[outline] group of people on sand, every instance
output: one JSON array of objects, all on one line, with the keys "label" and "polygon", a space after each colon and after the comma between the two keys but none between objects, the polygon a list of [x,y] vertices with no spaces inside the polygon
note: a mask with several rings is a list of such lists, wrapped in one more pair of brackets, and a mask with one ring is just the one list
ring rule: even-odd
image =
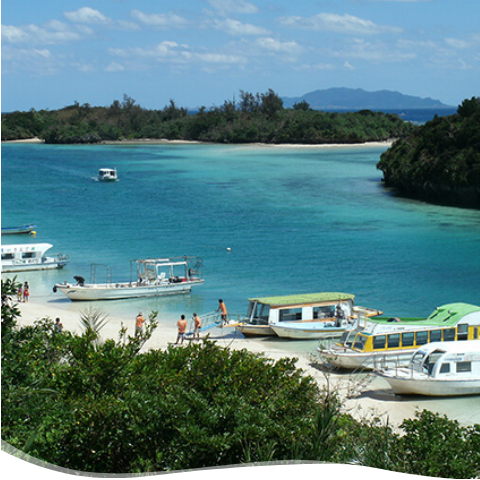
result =
[{"label": "group of people on sand", "polygon": [[[178,332],[176,341],[174,345],[183,344],[186,336],[187,325],[188,325],[185,315],[181,315],[180,319],[177,323]],[[193,323],[193,330],[192,341],[200,341],[200,329],[202,324],[199,316],[195,312],[192,317]],[[220,311],[223,325],[227,323],[228,312],[225,304],[222,299],[219,299],[219,306],[216,312]]]},{"label": "group of people on sand", "polygon": [[[178,331],[175,345],[182,344],[186,338],[188,323],[183,313],[177,323],[177,327]],[[193,323],[193,330],[192,341],[200,341],[200,331],[202,324],[201,320],[197,313],[193,313],[192,319]],[[143,328],[145,320],[141,311],[135,318],[135,338],[143,333]],[[228,311],[222,299],[219,299],[219,305],[217,310],[215,310],[221,314],[222,325],[226,325],[228,321]]]},{"label": "group of people on sand", "polygon": [[24,282],[24,285],[19,287],[17,292],[18,300],[19,302],[23,302],[28,303],[30,294],[30,290],[28,282]]}]

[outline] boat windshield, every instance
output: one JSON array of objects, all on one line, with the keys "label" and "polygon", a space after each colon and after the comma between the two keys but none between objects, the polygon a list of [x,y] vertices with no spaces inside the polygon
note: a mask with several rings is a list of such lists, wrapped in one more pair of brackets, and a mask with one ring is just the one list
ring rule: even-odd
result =
[{"label": "boat windshield", "polygon": [[420,351],[415,352],[412,358],[411,363],[413,370],[421,372],[422,370],[422,365],[425,358],[426,354],[424,351],[418,350]]},{"label": "boat windshield", "polygon": [[249,322],[262,325],[267,325],[269,317],[270,306],[256,301],[252,301],[249,305],[247,316]]},{"label": "boat windshield", "polygon": [[424,367],[427,371],[429,375],[431,375],[433,371],[434,367],[436,363],[439,359],[445,352],[441,350],[435,350],[432,352],[425,358],[424,363]]}]

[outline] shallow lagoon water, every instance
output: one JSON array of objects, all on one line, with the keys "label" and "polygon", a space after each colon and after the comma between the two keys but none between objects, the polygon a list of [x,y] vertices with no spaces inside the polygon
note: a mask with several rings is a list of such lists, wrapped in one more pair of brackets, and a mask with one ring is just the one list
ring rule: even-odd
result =
[{"label": "shallow lagoon water", "polygon": [[[480,304],[480,211],[433,205],[397,197],[384,187],[375,166],[385,147],[292,147],[193,145],[62,146],[3,144],[2,149],[2,226],[37,223],[37,237],[21,236],[2,237],[2,243],[47,242],[54,244],[52,251],[70,255],[71,263],[63,270],[22,274],[18,280],[30,282],[32,299],[81,313],[89,306],[82,302],[71,302],[59,292],[54,295],[52,286],[80,274],[88,280],[91,262],[110,265],[115,281],[130,279],[130,259],[196,254],[204,259],[205,284],[193,290],[191,294],[161,298],[89,303],[118,319],[132,322],[138,311],[158,310],[160,323],[173,324],[183,312],[189,319],[194,310],[201,315],[214,310],[222,297],[231,313],[245,314],[249,297],[324,291],[342,291],[356,294],[356,304],[380,309],[392,316],[427,316],[438,305],[459,301]],[[421,404],[440,405],[447,411],[464,412],[465,422],[478,416],[480,396],[456,399],[431,399]],[[273,348],[304,355],[315,352],[317,341],[264,340],[265,349]],[[95,180],[98,168],[117,167],[120,182],[102,183]]]}]

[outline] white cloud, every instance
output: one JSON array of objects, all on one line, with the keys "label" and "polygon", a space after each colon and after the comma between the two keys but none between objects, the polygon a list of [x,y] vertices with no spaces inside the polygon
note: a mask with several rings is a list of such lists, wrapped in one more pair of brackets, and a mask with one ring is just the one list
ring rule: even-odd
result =
[{"label": "white cloud", "polygon": [[377,25],[372,21],[346,14],[342,15],[327,13],[321,13],[311,17],[307,17],[293,16],[280,18],[280,23],[285,26],[289,26],[293,27],[311,29],[318,31],[331,31],[339,33],[352,34],[370,34],[399,33],[403,30],[397,27]]},{"label": "white cloud", "polygon": [[270,33],[267,29],[253,25],[249,24],[244,24],[239,21],[231,19],[227,19],[223,20],[214,20],[214,24],[216,29],[223,31],[229,35],[238,36],[247,35],[251,36],[262,35],[267,35]]},{"label": "white cloud", "polygon": [[134,19],[143,24],[150,26],[166,28],[177,27],[184,27],[188,25],[188,21],[182,17],[175,14],[176,13],[160,14],[150,14],[144,13],[138,10],[132,10],[131,15]]},{"label": "white cloud", "polygon": [[445,43],[450,47],[457,49],[463,49],[471,47],[470,43],[466,42],[467,41],[451,38],[445,38]]},{"label": "white cloud", "polygon": [[375,63],[393,63],[411,60],[417,58],[417,54],[413,51],[409,52],[404,52],[399,49],[395,48],[388,44],[382,42],[376,43],[368,42],[361,39],[354,39],[346,44],[344,49],[331,52],[333,56],[344,58],[352,58],[359,59]]},{"label": "white cloud", "polygon": [[258,12],[258,8],[253,4],[244,0],[209,0],[209,4],[223,15],[227,15],[229,13],[233,13],[252,14]]},{"label": "white cloud", "polygon": [[298,54],[302,52],[303,48],[294,41],[282,42],[274,39],[270,37],[265,37],[257,39],[256,44],[262,48],[268,51],[277,53]]},{"label": "white cloud", "polygon": [[2,26],[2,41],[9,43],[28,43],[33,45],[38,44],[61,44],[79,40],[94,33],[89,27],[83,26],[73,27],[56,20],[53,20],[42,26],[32,24],[20,27],[8,26]]},{"label": "white cloud", "polygon": [[64,16],[70,21],[75,23],[96,24],[106,24],[111,23],[111,19],[102,14],[100,11],[93,9],[89,7],[83,7],[75,11],[68,12],[64,12]]},{"label": "white cloud", "polygon": [[126,70],[124,69],[126,68],[122,65],[116,62],[111,62],[110,64],[105,67],[105,71],[108,72],[118,72]]}]

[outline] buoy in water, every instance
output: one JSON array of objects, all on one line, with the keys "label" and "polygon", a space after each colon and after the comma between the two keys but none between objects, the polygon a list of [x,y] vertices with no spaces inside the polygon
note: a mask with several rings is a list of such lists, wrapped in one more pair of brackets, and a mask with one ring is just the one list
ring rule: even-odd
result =
[{"label": "buoy in water", "polygon": [[30,234],[35,236],[37,232],[35,231],[31,231]]},{"label": "buoy in water", "polygon": [[227,251],[229,251],[230,253],[231,249],[230,247],[229,247],[227,247]]}]

